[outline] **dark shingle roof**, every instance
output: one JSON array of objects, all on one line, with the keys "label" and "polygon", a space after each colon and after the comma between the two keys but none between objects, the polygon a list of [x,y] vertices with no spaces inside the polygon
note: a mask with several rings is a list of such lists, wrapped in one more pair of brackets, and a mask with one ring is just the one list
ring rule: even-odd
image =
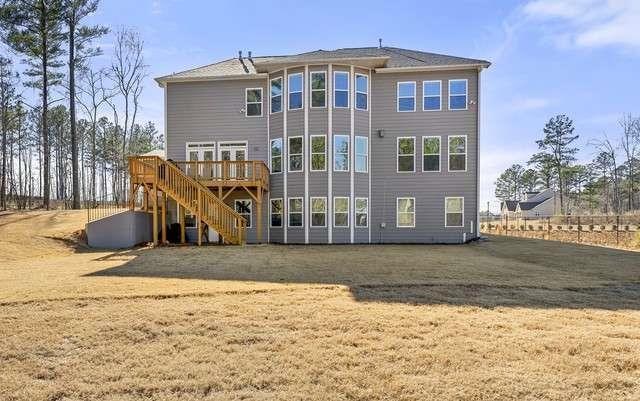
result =
[{"label": "dark shingle roof", "polygon": [[546,201],[548,199],[546,199],[542,201],[532,202],[519,202],[519,204],[520,210],[525,211],[530,210],[534,208],[540,204]]},{"label": "dark shingle roof", "polygon": [[346,48],[331,50],[319,50],[292,55],[274,56],[265,56],[239,59],[235,58],[188,70],[157,78],[158,82],[169,80],[183,80],[234,77],[248,77],[261,73],[260,67],[272,64],[281,64],[329,61],[339,59],[376,59],[382,69],[387,68],[445,67],[450,66],[475,66],[488,67],[490,63],[484,60],[466,58],[413,50],[390,47],[363,47],[361,48]]},{"label": "dark shingle roof", "polygon": [[515,212],[516,208],[517,204],[518,206],[518,201],[510,201],[508,200],[503,202],[503,204],[507,207],[507,211],[514,212]]}]

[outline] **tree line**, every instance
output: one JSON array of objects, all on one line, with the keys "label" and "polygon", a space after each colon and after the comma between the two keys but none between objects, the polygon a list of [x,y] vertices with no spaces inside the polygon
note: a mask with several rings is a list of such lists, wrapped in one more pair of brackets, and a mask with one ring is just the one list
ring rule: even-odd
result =
[{"label": "tree line", "polygon": [[509,200],[524,200],[526,193],[548,188],[553,189],[558,197],[561,214],[619,214],[638,211],[640,204],[640,117],[625,114],[619,121],[619,130],[613,138],[605,134],[602,138],[589,141],[587,145],[593,150],[593,159],[587,163],[577,163],[577,152],[576,141],[579,137],[575,130],[573,121],[565,115],[557,115],[549,120],[544,126],[542,139],[536,141],[539,151],[531,156],[525,165],[515,164],[506,169],[495,182],[495,196],[502,201]]},{"label": "tree line", "polygon": [[[0,0],[0,39],[10,54],[0,54],[0,128],[1,132],[0,209],[38,207],[50,208],[54,199],[72,208],[80,208],[82,201],[113,200],[126,200],[128,184],[127,156],[162,148],[163,140],[152,122],[140,123],[138,117],[143,84],[148,68],[144,59],[144,43],[136,29],[123,27],[112,33],[106,26],[85,24],[86,18],[98,11],[100,0]],[[105,52],[95,43],[101,38],[113,33],[114,44],[108,65],[100,67],[94,60]],[[36,101],[27,99],[24,93],[29,88],[37,93]],[[20,59],[23,68],[20,74],[11,55]]]}]

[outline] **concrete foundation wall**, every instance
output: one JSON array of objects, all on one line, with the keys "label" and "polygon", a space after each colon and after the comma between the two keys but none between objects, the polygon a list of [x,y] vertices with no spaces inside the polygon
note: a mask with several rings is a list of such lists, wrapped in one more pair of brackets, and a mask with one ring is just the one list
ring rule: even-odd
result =
[{"label": "concrete foundation wall", "polygon": [[126,211],[95,221],[86,224],[87,241],[89,246],[93,248],[130,248],[136,245],[152,241],[152,215],[148,213],[139,211]]}]

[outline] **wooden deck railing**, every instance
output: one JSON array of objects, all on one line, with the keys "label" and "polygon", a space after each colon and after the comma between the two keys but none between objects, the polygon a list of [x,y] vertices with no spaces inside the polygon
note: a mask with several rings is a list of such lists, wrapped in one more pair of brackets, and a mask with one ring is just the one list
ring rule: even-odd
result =
[{"label": "wooden deck railing", "polygon": [[254,160],[248,161],[171,161],[189,176],[199,181],[224,183],[222,182],[227,182],[231,184],[245,182],[253,186],[260,186],[267,190],[269,185],[269,170],[267,166],[263,161]]},{"label": "wooden deck railing", "polygon": [[241,244],[245,242],[245,236],[246,220],[199,182],[185,173],[173,163],[164,160],[156,156],[134,156],[129,158],[129,166],[132,183],[151,185],[164,192],[193,214],[198,221],[202,221],[218,232],[228,243]]}]

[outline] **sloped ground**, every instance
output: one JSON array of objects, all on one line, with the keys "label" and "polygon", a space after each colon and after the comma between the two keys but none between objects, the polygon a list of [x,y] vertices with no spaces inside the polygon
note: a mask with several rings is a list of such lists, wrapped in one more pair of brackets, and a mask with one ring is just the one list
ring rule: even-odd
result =
[{"label": "sloped ground", "polygon": [[640,394],[640,253],[532,240],[496,237],[490,241],[463,246],[266,246],[139,249],[120,252],[91,251],[77,245],[75,232],[84,225],[83,212],[42,212],[0,217],[0,400],[196,400],[268,399],[297,400],[637,400]]}]

